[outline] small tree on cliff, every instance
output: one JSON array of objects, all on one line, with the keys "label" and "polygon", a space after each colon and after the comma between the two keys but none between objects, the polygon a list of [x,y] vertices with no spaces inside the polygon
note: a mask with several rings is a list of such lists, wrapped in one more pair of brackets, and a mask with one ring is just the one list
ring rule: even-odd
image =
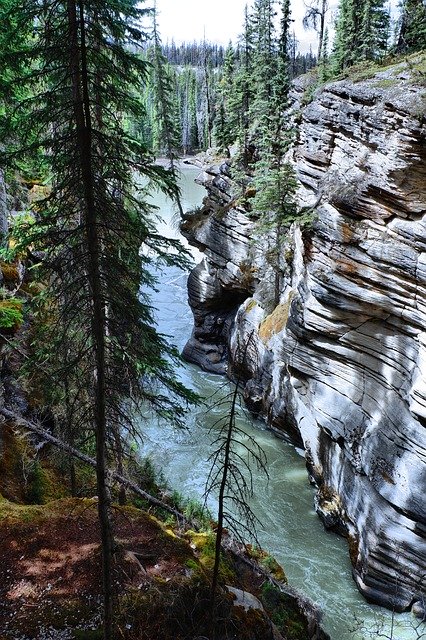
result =
[{"label": "small tree on cliff", "polygon": [[[222,416],[213,426],[211,430],[215,433],[214,450],[209,459],[211,466],[206,483],[205,502],[211,494],[217,494],[218,502],[218,510],[215,543],[215,555],[211,586],[210,605],[211,625],[214,638],[214,613],[216,594],[218,585],[223,536],[225,525],[241,542],[246,543],[248,538],[257,541],[257,527],[259,523],[249,504],[254,492],[252,469],[254,465],[268,477],[266,454],[255,439],[238,426],[238,416],[240,404],[240,393],[239,386],[242,378],[238,375],[233,391],[226,395],[218,404]],[[252,342],[252,333],[241,351],[237,349],[235,360],[240,370],[244,370],[248,351]]]},{"label": "small tree on cliff", "polygon": [[[7,108],[2,114],[2,140],[11,142],[5,159],[12,165],[14,157],[41,149],[52,174],[52,193],[37,205],[37,219],[24,230],[23,245],[43,251],[43,276],[48,286],[39,300],[39,311],[48,320],[41,326],[45,347],[37,351],[59,389],[65,374],[71,399],[73,430],[92,430],[96,444],[96,468],[99,518],[101,526],[104,603],[104,638],[112,640],[112,616],[111,563],[115,547],[110,518],[110,495],[108,477],[111,450],[124,429],[131,427],[129,417],[131,402],[149,401],[164,417],[182,416],[179,399],[189,395],[173,375],[172,362],[178,355],[156,331],[146,289],[153,284],[151,263],[182,264],[179,244],[158,235],[150,218],[150,210],[141,192],[137,197],[132,172],[141,172],[147,180],[176,198],[177,191],[173,176],[153,163],[143,144],[132,138],[122,123],[124,113],[136,119],[144,116],[136,90],[147,78],[147,63],[132,52],[145,39],[139,25],[146,12],[135,0],[43,0],[17,2],[1,16],[11,27],[1,54],[0,67],[8,70],[7,82],[3,84],[1,97]],[[14,82],[25,88],[28,96],[23,101],[8,89]],[[15,36],[24,24],[31,30],[31,38],[25,41]],[[26,74],[14,75],[22,60],[26,62]],[[67,363],[60,354],[65,343],[67,347]]]}]

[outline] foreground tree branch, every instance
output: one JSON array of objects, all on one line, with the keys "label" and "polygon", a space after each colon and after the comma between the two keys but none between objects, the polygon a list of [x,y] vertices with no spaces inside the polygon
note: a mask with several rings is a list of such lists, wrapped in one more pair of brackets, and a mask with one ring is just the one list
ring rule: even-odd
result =
[{"label": "foreground tree branch", "polygon": [[[16,426],[23,428],[28,430],[77,459],[96,469],[96,461],[92,458],[53,435],[44,429],[38,424],[19,415],[3,407],[0,410],[0,415],[3,415],[6,419],[14,422]],[[183,514],[166,503],[156,498],[143,490],[137,485],[130,480],[116,472],[111,471],[109,475],[113,479],[147,501],[151,505],[162,509],[174,515],[178,520],[188,522],[193,526],[197,526],[196,522],[187,519]]]}]

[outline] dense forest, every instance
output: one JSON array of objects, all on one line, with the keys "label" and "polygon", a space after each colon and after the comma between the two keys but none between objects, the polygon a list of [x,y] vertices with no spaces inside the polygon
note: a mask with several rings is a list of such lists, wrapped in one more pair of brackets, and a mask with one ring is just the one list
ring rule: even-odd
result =
[{"label": "dense forest", "polygon": [[[282,274],[278,262],[286,229],[293,220],[305,221],[311,212],[298,209],[296,198],[297,180],[286,155],[297,134],[297,118],[287,118],[292,80],[301,73],[313,73],[315,87],[328,80],[343,77],[353,65],[379,63],[426,48],[426,9],[423,0],[403,0],[393,31],[385,0],[340,0],[332,44],[327,29],[329,7],[326,0],[310,0],[304,22],[318,33],[319,47],[316,53],[300,54],[292,27],[290,0],[255,0],[242,17],[242,34],[238,42],[224,47],[204,42],[162,44],[156,13],[137,0],[3,0],[0,7],[0,165],[5,177],[8,208],[14,212],[8,228],[4,224],[1,250],[3,282],[0,316],[1,344],[16,351],[26,409],[22,423],[17,399],[1,410],[4,418],[44,438],[54,431],[53,445],[63,449],[55,461],[67,496],[80,496],[86,478],[81,466],[94,465],[101,545],[103,638],[126,637],[116,627],[115,559],[121,546],[113,526],[113,501],[124,505],[133,486],[142,498],[145,511],[155,505],[164,519],[182,517],[177,504],[156,498],[142,485],[144,476],[134,450],[138,435],[133,416],[154,413],[160,418],[182,426],[187,406],[200,400],[177,379],[173,368],[181,356],[156,329],[149,291],[155,286],[154,268],[168,266],[188,267],[188,255],[178,241],[167,239],[157,232],[147,194],[160,189],[180,206],[175,161],[180,156],[211,148],[223,159],[232,159],[232,177],[239,197],[256,225],[256,234],[272,234],[275,242],[275,300],[277,304]],[[220,569],[221,545],[215,547],[212,593],[196,573],[206,613],[194,608],[193,614],[202,616],[205,634],[226,609],[225,597],[216,596],[221,582],[229,578],[227,567]],[[32,466],[33,488],[32,501],[36,503],[42,469],[38,463]],[[216,459],[229,454],[229,432]],[[155,155],[171,159],[168,169],[155,163]],[[217,471],[226,486],[228,460]],[[148,32],[142,27],[148,16],[153,23]],[[245,489],[234,501],[246,502]],[[163,527],[156,525],[156,536],[165,535]],[[242,482],[233,465],[235,483]]]},{"label": "dense forest", "polygon": [[[238,41],[225,47],[207,42],[175,43],[159,44],[166,73],[173,88],[170,107],[175,115],[178,152],[186,154],[205,149],[213,144],[223,149],[223,144],[232,144],[236,138],[226,133],[226,128],[236,132],[235,123],[237,104],[246,98],[233,95],[235,87],[240,92],[243,84],[247,82],[247,90],[254,95],[258,93],[257,83],[270,71],[269,65],[280,56],[280,36],[277,32],[277,8],[275,2],[267,9],[254,3],[252,9],[246,13],[242,33]],[[304,27],[317,33],[318,48],[302,54],[298,50],[298,42],[290,19],[287,38],[287,74],[292,79],[315,68],[320,82],[344,76],[344,70],[354,65],[374,60],[378,61],[391,60],[392,56],[424,49],[424,5],[420,2],[401,2],[397,16],[391,17],[387,3],[373,0],[369,2],[341,2],[334,20],[335,39],[330,43],[330,9],[328,0],[314,0],[306,5]],[[164,153],[165,149],[157,133],[154,93],[156,78],[155,73],[147,86],[145,99],[147,118],[143,134],[156,153]],[[144,49],[148,60],[153,53],[148,42]]]}]

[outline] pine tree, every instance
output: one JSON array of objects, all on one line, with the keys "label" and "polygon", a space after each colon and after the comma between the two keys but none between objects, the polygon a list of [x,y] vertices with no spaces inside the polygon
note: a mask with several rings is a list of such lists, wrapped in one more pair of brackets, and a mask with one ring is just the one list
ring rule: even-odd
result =
[{"label": "pine tree", "polygon": [[388,44],[390,21],[390,15],[382,0],[364,0],[364,5],[360,29],[360,41],[359,60],[372,60],[380,58],[386,53]]},{"label": "pine tree", "polygon": [[333,55],[334,69],[336,73],[352,65],[365,60],[373,60],[382,56],[386,52],[389,32],[390,17],[385,7],[385,0],[340,0],[336,25],[336,31]]},{"label": "pine tree", "polygon": [[215,121],[215,139],[220,151],[225,152],[228,158],[230,154],[229,148],[237,138],[239,128],[241,124],[240,119],[241,112],[240,108],[241,104],[241,99],[238,93],[236,79],[236,67],[235,52],[231,42],[229,44],[225,53],[224,63],[218,87],[219,99]]},{"label": "pine tree", "polygon": [[324,83],[331,78],[332,72],[330,68],[329,51],[329,37],[328,28],[326,28],[324,33],[324,37],[322,50],[322,54],[321,58],[319,62],[319,78],[321,83]]},{"label": "pine tree", "polygon": [[269,236],[273,245],[269,253],[275,273],[274,294],[274,307],[279,303],[282,279],[281,256],[286,229],[298,217],[295,196],[297,184],[293,168],[284,158],[293,140],[294,134],[293,130],[285,121],[285,112],[288,107],[288,94],[290,87],[289,56],[291,15],[290,0],[281,0],[280,36],[278,43],[277,70],[273,87],[273,94],[270,104],[269,130],[265,136],[264,145],[260,151],[260,158],[256,164],[253,182],[257,193],[253,201],[253,216],[257,219],[255,232],[259,237]]},{"label": "pine tree", "polygon": [[406,52],[408,53],[421,50],[426,49],[426,5],[424,0],[402,0],[400,5],[401,9],[400,25],[399,30],[397,44],[396,48],[398,52]]},{"label": "pine tree", "polygon": [[[101,527],[104,600],[104,638],[112,640],[112,615],[111,562],[115,547],[110,518],[109,453],[125,428],[132,428],[129,415],[131,402],[147,401],[164,417],[183,416],[179,399],[188,395],[173,376],[172,363],[177,354],[156,331],[146,289],[155,282],[150,267],[155,258],[167,264],[181,262],[178,254],[170,252],[170,247],[179,248],[176,242],[157,235],[143,194],[136,195],[132,172],[139,171],[148,182],[166,190],[174,198],[177,190],[171,174],[152,163],[147,149],[127,132],[122,118],[126,112],[136,120],[145,116],[137,92],[148,76],[147,63],[132,52],[144,37],[139,28],[146,11],[134,0],[44,0],[17,1],[3,18],[16,27],[10,30],[1,54],[0,68],[8,70],[8,81],[1,86],[3,106],[1,121],[2,140],[9,145],[4,160],[11,164],[15,158],[41,149],[52,176],[51,195],[37,204],[37,218],[23,230],[23,245],[43,252],[43,278],[48,286],[39,300],[39,312],[50,320],[41,326],[45,347],[34,345],[37,355],[45,357],[50,379],[61,389],[65,369],[71,397],[73,430],[93,431],[96,447],[98,510]],[[19,74],[19,82],[30,97],[19,101],[8,88],[18,81],[13,71],[25,60],[27,74]],[[32,31],[31,39],[23,40],[16,37],[23,25]],[[66,363],[61,355],[64,343],[69,355]]]},{"label": "pine tree", "polygon": [[212,93],[211,79],[212,75],[211,64],[208,48],[204,38],[203,47],[203,76],[204,84],[205,106],[205,127],[207,147],[210,148],[212,145],[212,135],[214,116],[213,96]]},{"label": "pine tree", "polygon": [[[178,173],[176,166],[176,161],[178,157],[179,137],[179,116],[174,89],[174,79],[172,71],[162,53],[161,41],[158,29],[156,1],[154,2],[153,21],[153,31],[154,45],[151,51],[152,71],[150,87],[154,97],[155,110],[153,114],[153,120],[155,124],[155,136],[153,140],[154,150],[164,150],[169,161],[169,170],[174,181],[177,182]],[[177,194],[177,202],[179,213],[183,216],[183,209],[179,194]]]},{"label": "pine tree", "polygon": [[255,93],[252,75],[254,53],[253,34],[253,27],[250,18],[247,5],[245,7],[243,34],[241,38],[241,61],[240,70],[236,80],[236,86],[240,99],[241,109],[239,137],[240,151],[243,167],[246,168],[250,165],[251,153],[249,138],[249,133],[250,119],[249,115],[252,101]]},{"label": "pine tree", "polygon": [[[356,61],[357,57],[356,51],[359,45],[357,30],[357,26],[358,18],[356,21],[357,12],[356,5],[354,5],[354,0],[340,0],[339,4],[337,17],[335,27],[336,31],[335,35],[333,56],[334,68],[337,73],[346,67],[351,65]],[[364,0],[361,0],[360,4],[364,2]]]},{"label": "pine tree", "polygon": [[254,36],[253,75],[254,95],[250,105],[249,116],[254,134],[253,141],[259,155],[268,148],[268,144],[273,107],[274,84],[276,80],[277,70],[277,44],[275,32],[274,19],[276,14],[273,0],[255,0],[251,19],[253,27]]},{"label": "pine tree", "polygon": [[186,154],[199,148],[199,138],[197,118],[198,96],[198,92],[197,79],[194,71],[191,67],[186,67],[179,76],[180,90],[182,95],[181,99],[182,145],[183,153]]},{"label": "pine tree", "polygon": [[174,162],[177,157],[177,150],[179,145],[177,121],[179,121],[174,92],[174,79],[172,71],[162,53],[161,39],[158,30],[156,4],[154,2],[153,23],[153,46],[149,52],[149,56],[152,66],[152,72],[150,80],[150,91],[153,97],[155,107],[154,120],[156,127],[156,139],[154,142],[154,149],[158,152],[165,152],[170,161],[172,170],[174,167]]}]

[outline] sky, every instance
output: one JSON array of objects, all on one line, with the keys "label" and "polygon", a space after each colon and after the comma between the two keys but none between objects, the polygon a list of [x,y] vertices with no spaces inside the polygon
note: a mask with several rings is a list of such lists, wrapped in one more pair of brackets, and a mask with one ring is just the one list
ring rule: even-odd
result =
[{"label": "sky", "polygon": [[[226,45],[231,39],[235,42],[242,29],[245,4],[251,4],[250,0],[157,0],[158,18],[161,36],[163,43],[174,38],[176,42],[183,41],[203,40],[205,30],[206,40]],[[315,50],[316,45],[315,32],[303,30],[302,21],[305,10],[303,0],[292,0],[292,14],[294,21],[294,27],[301,51],[308,51],[310,42]],[[330,4],[336,6],[338,1],[334,0]]]},{"label": "sky", "polygon": [[[205,32],[206,40],[220,44],[227,45],[230,39],[235,43],[242,29],[245,4],[251,5],[251,0],[157,0],[158,18],[161,38],[164,43],[173,39],[177,42],[199,40],[203,40]],[[317,41],[315,32],[311,30],[307,31],[303,29],[302,23],[305,7],[303,0],[292,0],[292,16],[294,20],[294,28],[301,52],[307,52],[311,43],[314,53],[318,42]],[[329,19],[334,15],[338,4],[338,0],[330,0]],[[390,0],[391,4],[395,6],[398,0]]]}]

